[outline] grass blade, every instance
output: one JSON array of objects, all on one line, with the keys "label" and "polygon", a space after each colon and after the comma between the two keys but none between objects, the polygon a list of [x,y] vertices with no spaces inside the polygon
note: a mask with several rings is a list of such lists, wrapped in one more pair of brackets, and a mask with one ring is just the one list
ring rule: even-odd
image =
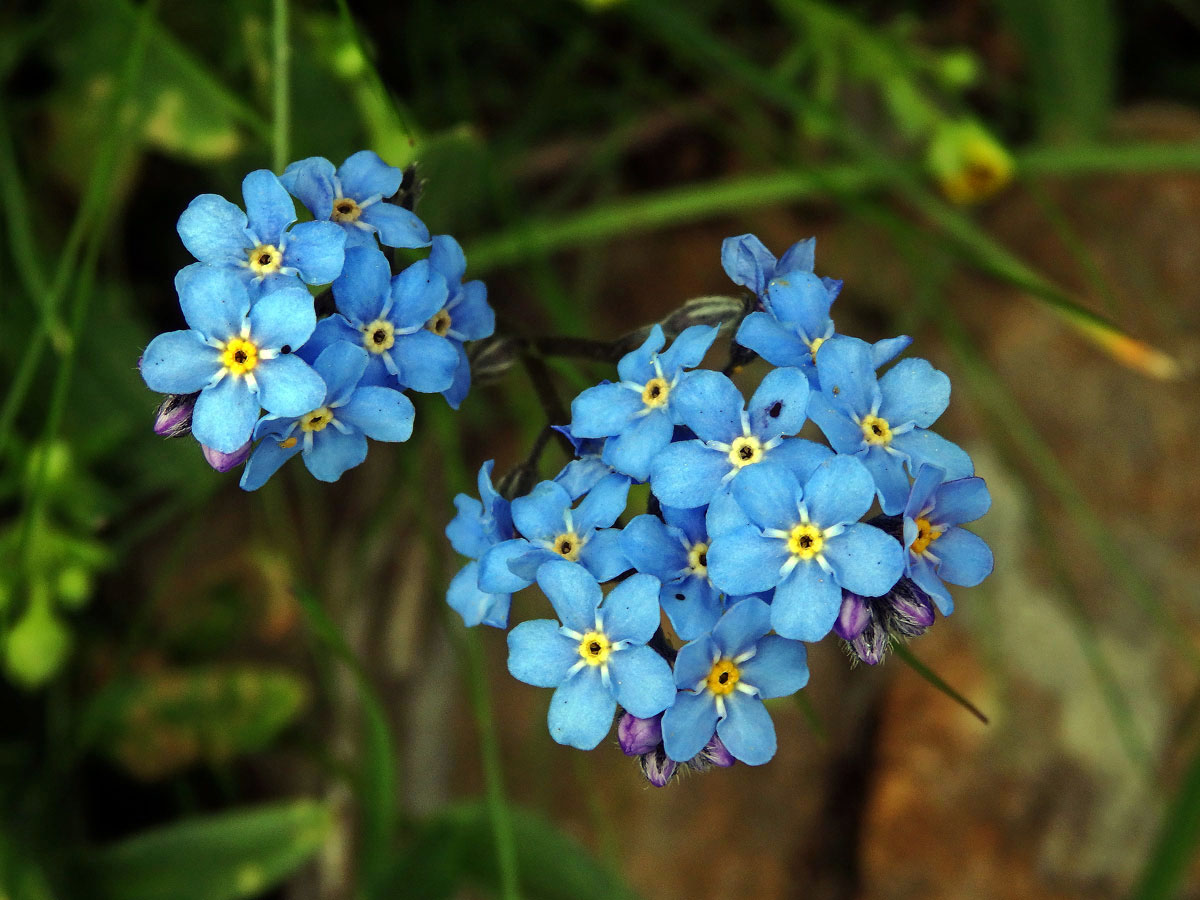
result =
[{"label": "grass blade", "polygon": [[903,643],[893,642],[891,646],[892,652],[921,677],[938,690],[957,703],[985,725],[989,724],[989,719],[981,710],[927,666],[918,660]]}]

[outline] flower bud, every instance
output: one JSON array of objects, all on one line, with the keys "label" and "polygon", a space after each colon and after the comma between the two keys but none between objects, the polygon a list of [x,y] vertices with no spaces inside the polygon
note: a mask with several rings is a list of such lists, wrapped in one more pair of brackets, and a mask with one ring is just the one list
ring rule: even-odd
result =
[{"label": "flower bud", "polygon": [[622,751],[628,756],[638,756],[651,753],[662,743],[661,714],[647,719],[639,718],[625,712],[618,724],[618,738]]},{"label": "flower bud", "polygon": [[180,437],[190,434],[193,409],[198,393],[167,395],[159,406],[153,428],[155,434],[169,438]]},{"label": "flower bud", "polygon": [[249,441],[231,453],[223,453],[206,445],[201,445],[205,460],[217,472],[224,473],[245,462],[248,458],[253,448],[253,441]]},{"label": "flower bud", "polygon": [[724,744],[719,736],[715,734],[699,755],[709,765],[724,768],[734,765],[736,760]]},{"label": "flower bud", "polygon": [[890,631],[908,637],[918,636],[934,624],[935,616],[934,607],[931,597],[907,577],[903,577],[886,597],[890,602],[888,613],[888,627]]},{"label": "flower bud", "polygon": [[847,643],[850,651],[861,661],[869,665],[876,665],[882,660],[892,640],[902,640],[920,635],[934,623],[935,613],[931,598],[906,576],[902,576],[893,588],[883,596],[870,598],[844,591],[841,609],[833,631]]},{"label": "flower bud", "polygon": [[870,605],[865,597],[843,590],[843,598],[840,612],[834,626],[835,633],[844,640],[848,642],[854,641],[867,627],[871,623],[872,617]]},{"label": "flower bud", "polygon": [[649,783],[656,787],[664,787],[673,777],[677,769],[677,763],[669,758],[662,749],[658,749],[642,755],[639,759],[642,771]]}]

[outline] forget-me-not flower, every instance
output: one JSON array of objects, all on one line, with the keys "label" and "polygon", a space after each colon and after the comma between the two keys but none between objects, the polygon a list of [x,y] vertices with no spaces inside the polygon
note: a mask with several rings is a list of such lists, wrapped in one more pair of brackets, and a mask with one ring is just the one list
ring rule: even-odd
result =
[{"label": "forget-me-not flower", "polygon": [[668,350],[660,353],[666,341],[661,326],[656,324],[641,347],[623,357],[618,364],[619,383],[601,383],[580,393],[572,403],[572,434],[584,438],[608,438],[604,450],[604,459],[617,470],[642,483],[649,478],[651,465],[658,453],[671,442],[675,425],[681,424],[674,401],[677,391],[690,376],[685,370],[698,366],[717,335],[718,328],[700,325],[689,327],[678,335]]},{"label": "forget-me-not flower", "polygon": [[680,763],[691,759],[703,750],[715,732],[733,757],[753,766],[768,762],[776,752],[776,732],[763,700],[790,695],[805,686],[809,675],[804,644],[768,633],[771,627],[769,606],[757,598],[747,598],[729,610],[710,633],[682,647],[676,659],[674,671],[675,685],[680,689],[672,705],[665,711],[661,724],[666,755]]},{"label": "forget-me-not flower", "polygon": [[564,487],[574,501],[585,494],[603,478],[614,472],[613,467],[603,460],[603,451],[607,439],[582,438],[576,437],[568,426],[555,426],[551,427],[566,438],[574,450],[576,458],[568,462],[553,480]]},{"label": "forget-me-not flower", "polygon": [[395,204],[382,202],[399,190],[403,176],[401,169],[389,165],[372,151],[364,150],[353,154],[336,170],[330,161],[322,157],[312,157],[291,163],[280,177],[282,185],[303,203],[317,220],[330,220],[346,232],[346,247],[375,246],[375,234],[382,245],[399,248],[415,248],[429,246],[430,236],[428,229],[415,213]]},{"label": "forget-me-not flower", "polygon": [[903,359],[877,380],[871,347],[859,339],[839,335],[824,343],[817,354],[817,367],[821,390],[811,396],[807,412],[839,454],[853,454],[865,464],[874,479],[883,511],[892,516],[902,511],[909,495],[909,482],[904,470],[906,464],[913,475],[924,462],[942,467],[952,479],[973,475],[973,463],[963,449],[928,429],[949,405],[950,379],[924,359]]},{"label": "forget-me-not flower", "polygon": [[460,493],[453,499],[458,513],[446,528],[446,534],[455,550],[472,560],[452,578],[446,601],[461,617],[469,628],[481,623],[500,628],[506,628],[512,596],[510,592],[492,593],[483,591],[478,585],[479,559],[490,547],[513,538],[514,534],[510,503],[495,490],[491,478],[494,462],[490,459],[481,466],[477,480],[479,499]]},{"label": "forget-me-not flower", "polygon": [[466,269],[466,259],[461,247],[455,239],[448,235],[438,235],[433,238],[429,261],[430,266],[442,275],[448,287],[447,299],[443,307],[432,315],[425,325],[429,331],[448,340],[457,352],[457,364],[452,385],[441,393],[452,408],[457,409],[468,393],[471,382],[470,364],[463,343],[490,337],[495,331],[495,315],[487,300],[486,284],[479,280],[463,282]]},{"label": "forget-me-not flower", "polygon": [[199,391],[192,413],[191,431],[199,442],[223,453],[234,453],[249,440],[262,407],[274,415],[297,416],[317,407],[326,392],[323,379],[295,354],[288,352],[305,344],[315,327],[315,314],[311,295],[298,284],[285,285],[262,296],[252,306],[246,284],[228,269],[210,267],[188,268],[177,274],[176,283],[183,315],[190,329],[159,334],[146,349],[141,360],[141,375],[151,389],[168,393],[185,394]]},{"label": "forget-me-not flower", "polygon": [[903,513],[904,544],[906,551],[906,569],[909,577],[931,597],[945,616],[953,612],[953,600],[944,582],[967,587],[978,585],[991,573],[994,564],[993,555],[986,542],[973,533],[958,526],[982,517],[990,508],[991,500],[984,479],[977,477],[962,478],[943,482],[944,472],[935,466],[925,465],[919,470]]},{"label": "forget-me-not flower", "polygon": [[508,670],[519,680],[538,687],[555,687],[548,714],[549,731],[556,742],[586,750],[595,748],[610,731],[617,703],[636,717],[647,718],[663,711],[674,700],[675,688],[668,663],[647,644],[659,627],[658,582],[653,576],[637,573],[617,586],[605,597],[595,578],[578,564],[556,559],[538,570],[538,581],[562,623],[547,619],[522,622],[508,634]]},{"label": "forget-me-not flower", "polygon": [[782,636],[813,642],[821,639],[831,630],[841,608],[842,588],[866,596],[881,596],[895,584],[905,569],[900,544],[884,531],[858,521],[873,503],[874,485],[866,468],[853,457],[837,455],[820,464],[803,485],[790,470],[770,463],[755,467],[734,484],[732,494],[751,522],[716,536],[708,553],[710,577],[718,587],[734,595],[776,588],[771,607],[771,626]]},{"label": "forget-me-not flower", "polygon": [[245,176],[242,186],[246,212],[217,194],[203,194],[192,200],[177,222],[177,231],[185,246],[201,263],[233,270],[246,280],[255,284],[276,283],[296,277],[309,284],[331,283],[342,270],[346,240],[343,230],[328,221],[304,222],[288,229],[297,220],[293,200],[277,177],[268,170],[256,170]]}]

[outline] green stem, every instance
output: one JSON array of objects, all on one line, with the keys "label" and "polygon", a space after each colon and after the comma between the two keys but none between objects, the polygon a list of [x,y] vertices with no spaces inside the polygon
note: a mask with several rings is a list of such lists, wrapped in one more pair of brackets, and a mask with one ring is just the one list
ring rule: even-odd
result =
[{"label": "green stem", "polygon": [[905,645],[895,641],[891,647],[892,652],[915,672],[937,689],[960,705],[984,724],[989,724],[989,719],[982,711],[928,667],[917,659]]},{"label": "green stem", "polygon": [[273,73],[274,88],[273,99],[273,129],[272,136],[274,168],[277,173],[282,172],[288,163],[289,151],[288,144],[290,121],[290,48],[288,30],[288,0],[273,0],[273,48],[274,52]]}]

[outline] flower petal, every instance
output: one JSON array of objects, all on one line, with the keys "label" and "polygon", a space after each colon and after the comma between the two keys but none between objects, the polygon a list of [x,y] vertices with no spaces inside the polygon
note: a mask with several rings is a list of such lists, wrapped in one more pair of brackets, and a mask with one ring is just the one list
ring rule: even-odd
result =
[{"label": "flower petal", "polygon": [[663,711],[674,702],[676,691],[670,666],[662,656],[648,646],[642,645],[621,650],[612,654],[609,664],[611,683],[617,700],[626,711],[640,718],[647,718]]},{"label": "flower petal", "polygon": [[316,219],[329,219],[332,213],[333,187],[332,179],[335,171],[332,162],[322,157],[311,157],[289,164],[279,179],[284,187],[294,196],[298,198]]},{"label": "flower petal", "polygon": [[249,313],[250,337],[261,348],[277,349],[287,346],[294,350],[302,346],[310,337],[316,326],[315,310],[311,295],[302,287],[292,285],[264,294],[255,302]]},{"label": "flower petal", "polygon": [[347,233],[335,223],[324,221],[310,221],[295,226],[288,232],[284,257],[284,265],[294,267],[303,281],[309,284],[325,284],[333,282],[340,274],[343,268]]},{"label": "flower petal", "polygon": [[771,628],[771,616],[770,607],[760,599],[752,597],[738,603],[728,610],[715,627],[711,639],[724,657],[735,657],[750,650]]},{"label": "flower petal", "polygon": [[703,441],[719,441],[727,443],[742,434],[741,416],[744,406],[742,395],[730,379],[721,373],[709,370],[697,370],[673,391],[672,404],[679,422],[687,426]]},{"label": "flower petal", "polygon": [[979,519],[991,508],[991,498],[983,478],[971,477],[945,482],[936,491],[934,508],[932,518],[935,524],[957,525]]},{"label": "flower petal", "polygon": [[719,328],[715,326],[695,325],[685,329],[676,336],[668,349],[659,355],[659,361],[666,376],[670,378],[683,369],[690,369],[700,365],[719,332]]},{"label": "flower petal", "polygon": [[775,368],[765,377],[748,403],[752,431],[762,439],[767,440],[782,435],[793,435],[800,431],[806,420],[806,410],[810,391],[808,377],[798,367]]},{"label": "flower petal", "polygon": [[466,262],[465,255],[459,242],[450,235],[437,235],[432,238],[429,260],[431,265],[443,276],[449,285],[458,285],[466,274]]},{"label": "flower petal", "polygon": [[157,392],[186,394],[201,390],[207,386],[221,369],[220,352],[206,343],[198,331],[171,331],[156,336],[143,352],[139,368],[146,385]]},{"label": "flower petal", "polygon": [[551,540],[566,529],[565,513],[570,508],[571,500],[565,489],[556,482],[544,481],[535,486],[529,494],[515,498],[512,502],[512,511],[514,523],[518,531],[530,541],[547,541]]},{"label": "flower petal", "polygon": [[347,401],[364,373],[368,362],[367,352],[361,347],[347,342],[337,342],[324,349],[312,364],[312,368],[320,375],[326,386],[325,405],[341,405]]},{"label": "flower petal", "polygon": [[511,539],[492,546],[480,559],[479,589],[492,593],[511,593],[532,585],[533,580],[521,577],[512,572],[508,565],[509,561],[518,558],[532,550],[529,541],[522,539]]},{"label": "flower petal", "polygon": [[[854,455],[867,467],[875,483],[877,495],[884,513],[891,515],[897,515],[902,511],[909,495],[910,488],[908,478],[905,474],[903,457],[885,452],[882,448],[873,447],[866,452]],[[898,438],[909,436],[905,434],[893,439],[894,444]]]},{"label": "flower petal", "polygon": [[776,268],[776,259],[757,237],[751,233],[727,238],[722,243],[721,254],[722,268],[734,283],[747,287],[756,294],[762,293],[769,275]]},{"label": "flower petal", "polygon": [[[635,644],[645,644],[652,638],[660,623],[660,612],[658,602],[660,580],[650,574],[635,574],[619,584],[606,596],[600,608],[600,614],[604,632],[613,642],[630,641]],[[634,713],[641,717],[653,714],[661,709],[648,713]]]},{"label": "flower petal", "polygon": [[809,514],[813,521],[823,528],[828,528],[834,525],[858,521],[873,505],[875,494],[875,484],[870,473],[858,459],[852,456],[836,455],[822,463],[814,472],[804,486],[804,500]]},{"label": "flower petal", "polygon": [[491,594],[481,591],[477,584],[479,565],[473,560],[457,573],[450,583],[447,594],[447,604],[462,617],[465,625],[471,627],[482,624],[504,629],[507,625],[511,601],[511,594]]},{"label": "flower petal", "polygon": [[662,725],[664,748],[670,758],[679,762],[686,762],[698,754],[711,739],[716,729],[718,716],[713,696],[708,690],[695,694],[686,691],[677,692],[674,702],[663,714]]},{"label": "flower petal", "polygon": [[755,655],[740,666],[740,679],[756,688],[761,699],[788,696],[803,688],[810,678],[806,660],[806,649],[803,643],[774,635],[767,635],[758,642]]},{"label": "flower petal", "polygon": [[778,586],[770,608],[771,625],[778,634],[784,637],[811,642],[819,641],[830,632],[840,610],[842,592],[836,580],[822,569],[814,560],[800,562]]},{"label": "flower petal", "polygon": [[927,507],[931,506],[935,491],[943,482],[945,473],[939,467],[923,463],[916,471],[916,475],[903,511],[905,518],[914,518],[920,515]]},{"label": "flower petal", "polygon": [[562,634],[558,622],[546,619],[521,622],[508,633],[508,671],[518,680],[537,687],[557,687],[565,680],[568,670],[581,659],[578,643]]},{"label": "flower petal", "polygon": [[250,307],[250,298],[244,283],[231,269],[197,265],[182,269],[176,280],[181,308],[188,325],[208,338],[224,341],[239,332]]},{"label": "flower petal", "polygon": [[631,567],[620,546],[620,530],[615,528],[596,530],[587,541],[580,552],[579,562],[600,582],[609,581],[625,572]]},{"label": "flower petal", "polygon": [[872,361],[876,369],[886,364],[908,348],[912,342],[912,337],[902,335],[896,337],[885,339],[875,342],[872,346]]},{"label": "flower petal", "polygon": [[345,262],[340,274],[332,284],[332,291],[338,310],[348,319],[360,328],[364,327],[379,318],[387,301],[391,287],[391,272],[387,257],[376,247],[351,247],[345,251]]},{"label": "flower petal", "polygon": [[245,213],[233,203],[216,194],[202,194],[191,201],[178,220],[177,231],[186,249],[197,259],[204,263],[215,266],[227,266],[246,259],[246,251],[255,244],[247,233],[247,218]]},{"label": "flower petal", "polygon": [[714,660],[719,659],[720,652],[710,636],[705,635],[684,645],[677,654],[674,670],[675,685],[685,690],[692,690],[707,677]]},{"label": "flower petal", "polygon": [[864,436],[860,426],[850,418],[845,404],[836,400],[823,392],[814,392],[810,396],[807,412],[808,417],[819,427],[835,451],[845,454],[855,453],[865,446]]},{"label": "flower petal", "polygon": [[815,259],[816,237],[811,237],[797,242],[787,249],[779,259],[775,269],[782,273],[788,273],[796,271],[811,272],[815,269]]},{"label": "flower petal", "polygon": [[250,438],[260,410],[259,399],[249,388],[243,379],[227,375],[217,384],[202,390],[193,410],[192,429],[193,436],[201,443],[224,453],[232,453],[243,445]]},{"label": "flower petal", "polygon": [[397,335],[392,352],[398,371],[397,378],[401,385],[423,393],[435,393],[448,389],[453,383],[460,355],[454,343],[427,330],[421,329],[411,334]]},{"label": "flower petal", "polygon": [[841,335],[837,335],[822,344],[817,352],[816,363],[822,392],[836,398],[859,416],[869,414],[880,392],[876,382],[870,346],[861,340]]},{"label": "flower petal", "polygon": [[917,471],[922,464],[935,465],[945,470],[947,481],[973,476],[974,466],[969,455],[959,446],[933,432],[919,428],[910,431],[893,437],[892,446],[909,457],[909,471]]},{"label": "flower petal", "polygon": [[320,376],[302,360],[292,353],[260,362],[254,371],[259,387],[259,401],[265,410],[277,416],[297,417],[321,407],[327,389]]},{"label": "flower petal", "polygon": [[784,540],[764,537],[755,525],[746,525],[723,532],[715,536],[707,555],[709,577],[718,588],[732,595],[750,594],[771,588],[779,583],[781,576],[780,571],[789,556]]},{"label": "flower petal", "polygon": [[618,435],[609,438],[605,444],[603,459],[616,470],[642,483],[648,481],[653,461],[664,448],[670,444],[674,427],[666,411],[660,409],[636,419]]},{"label": "flower petal", "polygon": [[768,308],[779,321],[795,328],[811,341],[817,338],[824,338],[832,325],[828,314],[833,301],[823,282],[810,271],[798,271],[778,270],[785,273],[772,279],[766,287],[764,302]]},{"label": "flower petal", "polygon": [[799,506],[801,491],[799,483],[789,470],[772,462],[764,462],[746,468],[733,482],[731,488],[733,496],[750,521],[761,529],[790,529],[800,521]]},{"label": "flower petal", "polygon": [[333,482],[338,480],[344,472],[359,465],[365,460],[367,453],[367,440],[360,432],[343,433],[333,427],[326,427],[321,432],[314,434],[312,449],[303,452],[303,460],[310,473],[320,481]]},{"label": "flower petal", "polygon": [[677,635],[684,641],[693,640],[711,631],[724,611],[721,601],[721,595],[706,577],[690,576],[671,583],[664,583],[660,591],[659,602]]},{"label": "flower petal", "polygon": [[983,539],[968,530],[955,527],[947,530],[930,548],[941,559],[935,570],[939,577],[948,583],[968,587],[973,587],[983,581],[993,570],[994,562],[992,551]]},{"label": "flower petal", "polygon": [[407,441],[412,434],[415,411],[413,404],[405,395],[393,389],[375,386],[363,386],[355,390],[348,403],[336,410],[336,417],[361,431],[365,436],[374,440],[396,442]]},{"label": "flower petal", "polygon": [[466,340],[478,340],[491,336],[495,330],[495,313],[487,302],[487,287],[482,281],[474,280],[464,284],[453,307],[451,330]]},{"label": "flower petal", "polygon": [[907,573],[910,578],[917,586],[931,597],[941,613],[948,616],[953,613],[954,605],[952,596],[942,581],[935,572],[933,563],[925,557],[915,558],[909,555]]},{"label": "flower petal", "polygon": [[395,204],[384,202],[377,202],[367,206],[362,210],[359,220],[371,226],[376,230],[379,242],[385,246],[399,248],[419,248],[429,246],[431,239],[429,229],[415,213]]},{"label": "flower petal", "polygon": [[563,625],[581,633],[593,630],[596,626],[596,611],[603,598],[603,594],[595,578],[580,565],[560,559],[544,563],[537,572],[537,582],[546,595]]},{"label": "flower petal", "polygon": [[440,310],[445,306],[449,296],[447,284],[443,276],[432,267],[427,259],[412,264],[391,279],[391,296],[394,304],[391,317],[398,327],[407,328],[422,327]]},{"label": "flower petal", "polygon": [[582,534],[593,529],[611,526],[626,508],[629,485],[628,477],[614,473],[600,480],[586,495],[572,514],[572,522],[577,533]]},{"label": "flower petal", "polygon": [[736,342],[742,346],[754,351],[766,361],[777,366],[791,366],[804,367],[806,359],[810,368],[812,364],[809,347],[792,331],[768,313],[756,311],[743,318],[736,335]]},{"label": "flower petal", "polygon": [[878,414],[894,426],[910,422],[927,429],[948,407],[950,395],[950,381],[948,376],[936,369],[925,359],[911,358],[900,361],[878,380],[883,399]]},{"label": "flower petal", "polygon": [[702,507],[708,504],[720,487],[722,479],[732,468],[726,453],[708,447],[700,441],[684,441],[670,444],[661,451],[652,464],[650,477],[653,492],[663,504],[684,508]]},{"label": "flower petal", "polygon": [[290,458],[300,452],[299,442],[288,449],[282,448],[276,437],[267,437],[261,440],[249,458],[240,478],[239,485],[243,490],[252,491],[259,489]]},{"label": "flower petal", "polygon": [[747,765],[760,765],[769,761],[775,754],[777,747],[775,729],[770,716],[761,700],[741,693],[733,693],[726,699],[726,716],[717,725],[717,734],[733,756]]},{"label": "flower petal", "polygon": [[276,175],[268,169],[258,169],[246,175],[242,184],[242,192],[245,203],[249,229],[258,239],[260,243],[278,246],[286,228],[297,219],[293,200]]},{"label": "flower petal", "polygon": [[828,446],[800,438],[787,438],[775,447],[767,451],[763,461],[784,466],[790,470],[800,484],[805,483],[820,464],[833,457],[833,453]]},{"label": "flower petal", "polygon": [[375,196],[387,198],[393,196],[399,189],[402,181],[403,173],[399,168],[388,165],[375,151],[363,150],[350,155],[337,170],[337,176],[341,183],[343,195],[360,202]]},{"label": "flower petal", "polygon": [[551,700],[548,716],[548,724],[551,736],[558,743],[584,750],[594,749],[610,731],[616,706],[615,700],[610,692],[602,683],[598,669],[589,666],[569,678],[556,689]]},{"label": "flower petal", "polygon": [[845,589],[862,596],[882,596],[894,586],[904,571],[904,553],[899,541],[874,526],[860,523],[849,526],[841,535],[827,539],[823,553],[833,569],[839,584]]},{"label": "flower petal", "polygon": [[580,393],[571,403],[571,430],[574,437],[597,438],[618,434],[630,425],[631,420],[644,406],[640,394],[619,384],[613,383],[604,383],[589,388]]},{"label": "flower petal", "polygon": [[681,540],[683,536],[679,530],[668,526],[656,516],[644,514],[633,518],[620,532],[620,546],[626,557],[637,571],[651,574],[663,581],[671,580],[687,567],[687,556]]}]

